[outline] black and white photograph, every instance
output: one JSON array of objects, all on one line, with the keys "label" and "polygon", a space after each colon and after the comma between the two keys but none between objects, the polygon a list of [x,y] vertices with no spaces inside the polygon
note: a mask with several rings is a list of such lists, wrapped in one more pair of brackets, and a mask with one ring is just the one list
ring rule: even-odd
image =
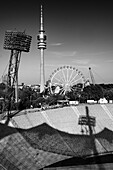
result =
[{"label": "black and white photograph", "polygon": [[113,74],[113,8],[112,1],[108,0],[103,1],[99,0],[51,0],[11,0],[7,1],[1,1],[0,10],[0,170],[113,170]]}]

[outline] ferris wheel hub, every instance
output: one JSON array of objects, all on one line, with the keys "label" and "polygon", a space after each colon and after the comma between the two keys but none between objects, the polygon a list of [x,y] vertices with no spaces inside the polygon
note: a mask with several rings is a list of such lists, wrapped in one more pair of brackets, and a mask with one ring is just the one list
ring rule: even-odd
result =
[{"label": "ferris wheel hub", "polygon": [[71,89],[70,84],[66,83],[68,84],[64,84],[64,87],[65,91],[71,91]]}]

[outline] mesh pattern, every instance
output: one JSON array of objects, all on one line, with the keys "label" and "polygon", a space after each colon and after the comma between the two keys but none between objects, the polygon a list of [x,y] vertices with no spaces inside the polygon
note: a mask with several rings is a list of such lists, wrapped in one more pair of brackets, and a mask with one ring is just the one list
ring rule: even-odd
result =
[{"label": "mesh pattern", "polygon": [[[13,134],[10,138],[9,136],[9,141],[7,143],[6,147],[3,149],[2,154],[5,155],[6,159],[10,160],[11,164],[12,164],[20,169],[25,170],[31,170],[33,166],[33,170],[36,170],[37,168],[36,164],[38,163],[35,161],[34,160],[34,154],[33,156],[31,152],[29,152],[29,150],[28,145],[27,147],[25,140],[24,142],[19,134]],[[8,170],[12,170],[10,167]]]},{"label": "mesh pattern", "polygon": [[[64,159],[69,158],[69,157],[64,156],[48,152],[43,151],[38,149],[38,148],[36,149],[32,148],[21,135],[21,134],[17,132],[19,131],[15,129],[13,134],[12,134],[7,137],[3,138],[1,143],[0,144],[0,159],[1,165],[7,169],[8,170],[29,170],[37,170],[43,168],[43,167],[51,164]],[[6,142],[5,139],[5,138],[7,138]],[[5,145],[4,147],[4,143],[5,141]],[[5,128],[5,126],[2,127]]]},{"label": "mesh pattern", "polygon": [[92,148],[90,138],[89,136],[73,135],[62,132],[57,130],[53,128],[52,128],[46,124],[43,124],[39,126],[35,128],[34,128],[24,131],[20,131],[20,132],[27,141],[33,148],[37,149],[41,149],[45,151],[46,151],[63,155],[74,156],[81,156],[90,155],[92,152]]},{"label": "mesh pattern", "polygon": [[19,170],[14,164],[10,162],[10,158],[9,160],[7,159],[5,154],[4,153],[0,153],[0,170]]}]

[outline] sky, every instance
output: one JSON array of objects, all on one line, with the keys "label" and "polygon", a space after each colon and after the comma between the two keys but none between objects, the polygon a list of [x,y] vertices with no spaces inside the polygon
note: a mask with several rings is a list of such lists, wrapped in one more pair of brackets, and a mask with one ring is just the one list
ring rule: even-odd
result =
[{"label": "sky", "polygon": [[46,82],[54,70],[63,65],[68,65],[72,66],[76,68],[82,72],[86,79],[90,77],[88,68],[91,67],[94,78],[96,83],[113,83],[113,22],[113,8],[112,1],[108,0],[103,1],[89,0],[91,1],[86,0],[82,1],[83,0],[47,0],[43,1],[35,0],[30,1],[22,0],[9,0],[8,2],[4,1],[0,6],[0,80],[2,75],[7,73],[10,55],[10,50],[3,49],[5,30],[11,30],[24,31],[25,29],[26,34],[31,35],[32,39],[31,45],[29,53],[22,52],[22,55],[19,67],[19,84],[23,83],[28,84],[40,84],[40,51],[37,47],[37,36],[39,32],[39,28],[40,24],[39,22],[40,12],[40,1],[43,5],[44,11],[44,29],[47,36],[47,48],[44,52],[45,72]]}]

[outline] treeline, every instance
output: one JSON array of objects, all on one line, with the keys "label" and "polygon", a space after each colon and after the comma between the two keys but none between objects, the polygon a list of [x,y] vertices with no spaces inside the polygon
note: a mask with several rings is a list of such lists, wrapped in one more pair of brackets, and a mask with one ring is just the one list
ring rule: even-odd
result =
[{"label": "treeline", "polygon": [[92,99],[97,101],[101,98],[105,98],[104,97],[109,101],[109,100],[113,100],[113,84],[94,84],[96,85],[91,84],[90,86],[86,86],[83,90],[79,90],[76,88],[73,89],[73,91],[67,92],[64,94],[51,94],[49,90],[47,88],[42,94],[35,90],[30,87],[26,87],[26,86],[21,89],[18,90],[18,94],[19,102],[17,103],[13,102],[15,101],[10,99],[13,97],[14,89],[12,88],[8,88],[4,85],[6,84],[1,83],[0,86],[0,98],[4,100],[0,100],[0,110],[4,110],[3,109],[7,110],[9,106],[9,101],[10,103],[10,108],[11,110],[19,108],[17,109],[21,110],[24,109],[31,108],[31,106],[34,108],[40,107],[43,105],[52,105],[57,104],[57,101],[60,100],[66,100],[64,99],[73,100],[77,100],[81,103],[86,103],[87,100],[92,100]]}]

